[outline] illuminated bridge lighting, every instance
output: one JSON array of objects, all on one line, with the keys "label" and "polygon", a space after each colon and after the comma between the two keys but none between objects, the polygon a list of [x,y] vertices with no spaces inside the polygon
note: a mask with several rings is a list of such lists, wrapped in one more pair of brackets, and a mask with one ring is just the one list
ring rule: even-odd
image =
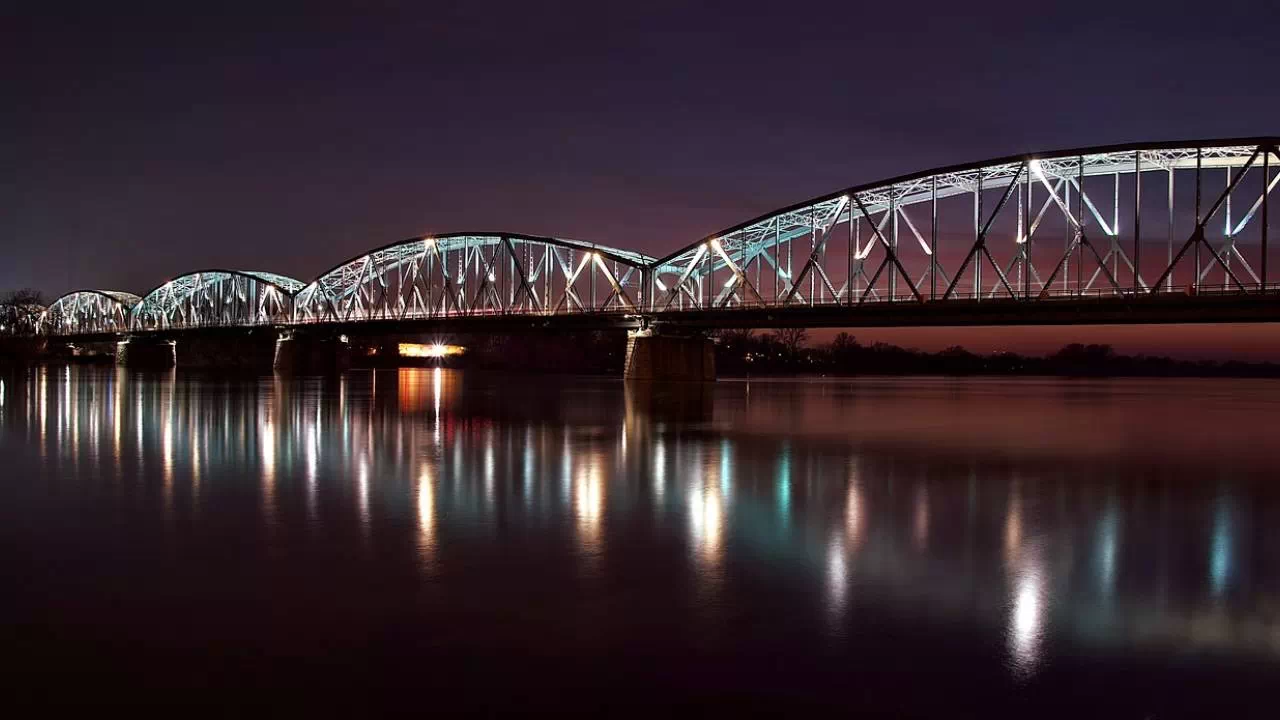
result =
[{"label": "illuminated bridge lighting", "polygon": [[461,346],[436,343],[430,344],[408,343],[399,343],[398,352],[401,357],[418,358],[441,358],[449,356],[461,355],[465,352],[465,348]]},{"label": "illuminated bridge lighting", "polygon": [[[985,324],[1044,324],[1071,312],[1082,323],[1139,321],[1182,322],[1190,312],[1221,322],[1280,320],[1280,284],[1270,282],[1268,211],[1271,193],[1280,183],[1280,136],[1090,147],[1012,156],[916,172],[839,190],[776,210],[691,242],[662,257],[575,239],[506,232],[466,232],[420,236],[384,245],[338,264],[308,283],[272,272],[204,269],[168,279],[143,296],[114,291],[81,290],[59,298],[41,315],[41,332],[58,336],[127,334],[218,327],[338,325],[337,333],[356,323],[455,320],[478,323],[501,319],[525,328],[543,326],[545,317],[595,317],[580,327],[645,327],[649,321],[693,327],[776,326],[791,321],[808,326],[849,327],[861,324]],[[400,356],[437,358],[455,354],[452,346],[405,343]],[[1205,188],[1195,206],[1173,188]],[[1173,220],[1197,217],[1194,228]],[[736,320],[725,314],[757,312]]]}]

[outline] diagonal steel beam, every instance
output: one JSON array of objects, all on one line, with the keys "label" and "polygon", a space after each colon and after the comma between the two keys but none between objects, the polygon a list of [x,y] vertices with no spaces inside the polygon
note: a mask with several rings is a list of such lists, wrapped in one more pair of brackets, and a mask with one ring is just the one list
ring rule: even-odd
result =
[{"label": "diagonal steel beam", "polygon": [[[884,268],[885,264],[891,262],[904,279],[917,301],[924,301],[918,290],[912,284],[909,276],[901,264],[893,247],[876,224],[869,222],[876,236],[880,241],[885,250],[886,258],[880,264],[872,279],[868,284],[868,291],[872,287]],[[855,192],[852,196],[864,218],[871,219],[867,209],[860,196]],[[868,293],[864,293],[862,298],[864,301]]]},{"label": "diagonal steel beam", "polygon": [[703,243],[699,247],[681,275],[676,284],[668,290],[668,296],[661,310],[667,310],[677,296],[680,289],[688,280],[692,275],[696,269],[698,264],[706,254],[708,250],[708,243]]},{"label": "diagonal steel beam", "polygon": [[1244,292],[1244,286],[1231,270],[1228,264],[1223,261],[1205,238],[1204,229],[1224,203],[1244,175],[1264,150],[1263,146],[1258,146],[1253,152],[1249,159],[1216,200],[1209,211],[1200,220],[1189,237],[1149,292],[1155,293],[1161,284],[1172,274],[1174,268],[1190,248],[1197,243],[1203,244],[1208,250],[1210,254],[1223,268],[1240,289]]},{"label": "diagonal steel beam", "polygon": [[761,305],[765,304],[764,300],[746,275],[742,268],[733,262],[722,246],[719,240],[711,240],[712,247],[719,256],[736,279],[736,283],[726,286],[731,288],[741,285],[747,289]]},{"label": "diagonal steel beam", "polygon": [[615,294],[621,302],[625,304],[630,310],[635,311],[636,306],[619,281],[609,269],[600,254],[596,252],[591,253],[596,265],[600,270],[613,289],[613,293],[608,297],[599,309],[604,309]]},{"label": "diagonal steel beam", "polygon": [[[1023,173],[1028,170],[1028,162],[1023,162],[1010,180],[997,205],[986,220],[978,235],[973,246],[958,269],[942,298],[944,300],[948,299],[953,293],[968,266],[980,250],[985,252],[988,259],[1001,277],[1002,282],[1008,287],[1007,281],[985,247],[986,238],[994,221],[1006,204]],[[975,288],[976,292],[981,293],[981,288]],[[1010,288],[1011,295],[1015,295]]]},{"label": "diagonal steel beam", "polygon": [[824,221],[817,238],[812,247],[809,257],[793,282],[783,302],[784,305],[789,304],[797,293],[801,284],[813,267],[820,263],[822,251],[824,250],[831,231],[840,215],[849,204],[849,198],[845,195],[837,204],[833,210]]}]

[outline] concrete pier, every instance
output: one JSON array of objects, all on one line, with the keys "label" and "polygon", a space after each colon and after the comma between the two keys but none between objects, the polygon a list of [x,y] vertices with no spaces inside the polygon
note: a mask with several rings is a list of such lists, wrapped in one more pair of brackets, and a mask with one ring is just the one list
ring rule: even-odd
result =
[{"label": "concrete pier", "polygon": [[284,330],[280,332],[275,344],[273,365],[275,369],[284,372],[311,373],[339,372],[349,367],[351,358],[350,343],[345,335],[315,334]]},{"label": "concrete pier", "polygon": [[704,337],[655,334],[652,330],[639,330],[628,333],[624,375],[626,380],[698,382],[713,381],[715,377],[714,349],[711,340]]},{"label": "concrete pier", "polygon": [[133,368],[164,369],[174,367],[177,363],[176,343],[172,340],[143,337],[130,337],[117,343],[115,355],[116,364]]}]

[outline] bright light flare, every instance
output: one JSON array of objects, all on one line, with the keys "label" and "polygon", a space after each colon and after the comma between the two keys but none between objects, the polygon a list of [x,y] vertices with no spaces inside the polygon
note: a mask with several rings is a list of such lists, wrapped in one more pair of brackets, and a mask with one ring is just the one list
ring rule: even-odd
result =
[{"label": "bright light flare", "polygon": [[465,352],[465,348],[461,346],[438,343],[429,344],[409,343],[399,343],[398,352],[401,357],[428,358],[442,358],[448,356],[459,355]]}]

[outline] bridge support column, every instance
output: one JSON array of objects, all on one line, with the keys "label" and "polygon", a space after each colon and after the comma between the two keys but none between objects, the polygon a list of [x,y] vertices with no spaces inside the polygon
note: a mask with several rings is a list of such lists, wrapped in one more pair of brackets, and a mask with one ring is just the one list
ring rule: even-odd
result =
[{"label": "bridge support column", "polygon": [[308,373],[338,372],[350,366],[350,345],[346,335],[334,334],[316,334],[291,330],[281,330],[275,342],[274,368],[283,372]]},{"label": "bridge support column", "polygon": [[648,329],[629,332],[624,369],[624,378],[628,380],[702,382],[715,380],[714,344],[707,338],[658,334]]},{"label": "bridge support column", "polygon": [[176,344],[173,340],[134,336],[117,343],[115,356],[117,364],[129,367],[151,369],[166,369],[176,366]]},{"label": "bridge support column", "polygon": [[179,338],[176,355],[179,368],[226,371],[268,372],[273,368],[276,334],[269,326],[204,333],[192,332]]}]

